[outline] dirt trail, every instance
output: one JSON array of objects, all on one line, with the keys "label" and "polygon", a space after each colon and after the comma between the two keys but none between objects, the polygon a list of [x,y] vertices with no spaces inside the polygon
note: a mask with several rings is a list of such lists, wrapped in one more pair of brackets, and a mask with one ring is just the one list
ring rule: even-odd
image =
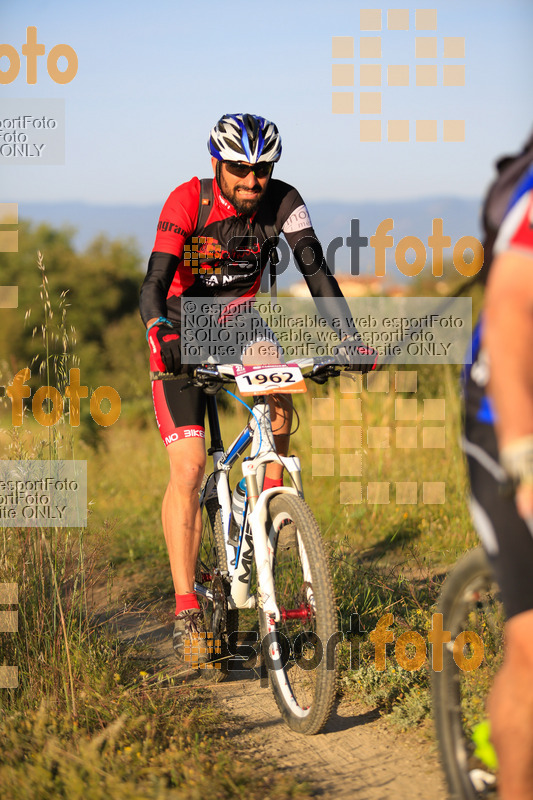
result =
[{"label": "dirt trail", "polygon": [[[413,734],[405,735],[392,733],[377,711],[363,711],[352,704],[342,703],[336,708],[322,733],[312,737],[295,734],[282,721],[270,689],[262,687],[255,670],[244,670],[217,684],[210,683],[214,699],[233,721],[229,734],[235,736],[257,756],[275,760],[280,768],[300,779],[309,781],[316,796],[333,800],[352,798],[359,800],[446,800],[443,778],[436,756],[431,753],[429,745]],[[174,672],[176,663],[171,644],[172,627],[168,614],[127,610],[110,612],[103,589],[95,594],[93,608],[100,611],[102,623],[106,618],[125,643],[148,646],[159,668],[170,674]]]},{"label": "dirt trail", "polygon": [[352,704],[342,703],[335,710],[322,733],[312,737],[303,737],[291,731],[282,721],[271,691],[260,687],[260,680],[247,678],[243,681],[219,684],[214,690],[224,708],[240,719],[243,729],[240,735],[244,735],[257,754],[276,759],[280,767],[309,780],[318,796],[333,800],[353,798],[364,800],[445,800],[446,795],[437,759],[429,754],[429,748],[413,739],[393,734],[375,711],[363,712]]}]

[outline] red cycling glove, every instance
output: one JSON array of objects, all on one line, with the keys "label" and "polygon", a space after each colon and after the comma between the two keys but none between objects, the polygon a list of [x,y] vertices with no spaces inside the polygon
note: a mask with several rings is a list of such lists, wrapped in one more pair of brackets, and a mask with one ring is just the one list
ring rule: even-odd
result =
[{"label": "red cycling glove", "polygon": [[147,338],[150,349],[150,364],[152,371],[156,371],[178,373],[181,367],[181,349],[179,340],[180,338],[178,331],[167,321],[152,325],[147,332]]}]

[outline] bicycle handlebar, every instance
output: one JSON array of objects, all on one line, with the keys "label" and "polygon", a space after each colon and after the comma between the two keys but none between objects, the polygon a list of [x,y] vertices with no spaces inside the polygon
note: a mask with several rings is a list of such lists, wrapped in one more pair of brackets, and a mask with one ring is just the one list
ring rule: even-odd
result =
[{"label": "bicycle handlebar", "polygon": [[[225,383],[235,383],[235,377],[233,371],[233,366],[242,366],[241,362],[237,364],[205,364],[196,366],[186,373],[177,374],[165,372],[151,372],[151,380],[189,380],[196,386],[204,388],[207,386],[216,384],[220,386]],[[308,372],[302,373],[304,378],[312,380],[317,383],[323,384],[331,377],[336,377],[343,371],[349,369],[350,364],[339,364],[338,357],[326,356],[322,357],[310,357],[293,359],[286,363],[296,364],[302,369],[310,368]],[[266,366],[277,366],[275,365],[262,365]]]},{"label": "bicycle handlebar", "polygon": [[[343,370],[348,368],[350,364],[340,365],[335,357],[325,357],[294,359],[286,363],[299,365],[300,369],[311,368],[308,372],[302,374],[305,379],[309,379],[319,383],[324,383],[331,377],[338,376]],[[223,364],[219,365],[200,365],[192,371],[191,380],[194,385],[203,387],[215,384],[221,384],[235,382],[235,377],[233,371],[234,364]],[[278,366],[276,365],[262,365],[266,366]]]}]

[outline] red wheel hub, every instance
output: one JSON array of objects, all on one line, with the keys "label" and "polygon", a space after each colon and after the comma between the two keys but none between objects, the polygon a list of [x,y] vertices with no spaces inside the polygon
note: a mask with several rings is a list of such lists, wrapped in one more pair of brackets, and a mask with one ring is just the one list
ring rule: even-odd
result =
[{"label": "red wheel hub", "polygon": [[280,612],[282,621],[285,622],[286,620],[297,619],[301,619],[303,620],[310,619],[312,615],[310,605],[303,603],[296,609],[286,609],[280,606]]}]

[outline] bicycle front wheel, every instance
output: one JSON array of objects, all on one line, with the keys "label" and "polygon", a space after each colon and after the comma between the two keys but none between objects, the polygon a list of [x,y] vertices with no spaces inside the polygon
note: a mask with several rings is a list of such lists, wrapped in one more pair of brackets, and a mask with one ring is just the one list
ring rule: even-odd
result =
[{"label": "bicycle front wheel", "polygon": [[291,729],[303,734],[316,734],[329,718],[335,695],[336,669],[335,604],[330,574],[319,528],[310,509],[302,499],[294,495],[284,493],[273,496],[268,505],[267,534],[273,547],[272,566],[276,601],[282,617],[278,623],[260,609],[259,617],[263,656],[276,702],[284,719]]},{"label": "bicycle front wheel", "polygon": [[[442,672],[432,671],[432,692],[433,710],[440,753],[451,796],[455,800],[477,800],[481,798],[498,799],[496,774],[477,758],[472,733],[476,725],[486,719],[485,701],[490,691],[494,677],[503,660],[503,638],[505,618],[499,590],[483,550],[478,548],[463,556],[444,583],[437,609],[443,616],[443,629],[451,632],[451,643],[444,649]],[[482,639],[484,650],[484,659],[476,669],[465,671],[456,662],[461,660],[453,649],[455,638],[464,631],[473,631]]]}]

